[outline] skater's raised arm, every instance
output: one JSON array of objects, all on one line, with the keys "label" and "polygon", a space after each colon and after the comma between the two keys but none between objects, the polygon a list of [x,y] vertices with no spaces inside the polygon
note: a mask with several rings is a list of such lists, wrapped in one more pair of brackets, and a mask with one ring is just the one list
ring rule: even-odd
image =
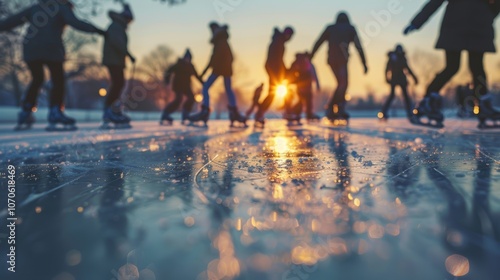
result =
[{"label": "skater's raised arm", "polygon": [[321,35],[316,42],[310,55],[311,60],[313,58],[315,54],[321,46],[328,38],[329,32],[330,34],[330,30],[331,26],[327,27]]},{"label": "skater's raised arm", "polygon": [[420,29],[429,19],[441,6],[444,2],[446,0],[429,0],[427,3],[411,22],[411,24],[405,29],[404,33],[407,34],[411,32],[416,29]]},{"label": "skater's raised arm", "polygon": [[8,31],[27,22],[28,18],[27,17],[31,9],[31,7],[30,7],[2,21],[0,21],[0,31]]},{"label": "skater's raised arm", "polygon": [[75,15],[72,9],[72,4],[66,3],[68,4],[64,4],[60,5],[61,11],[62,16],[65,23],[78,30],[84,32],[93,33],[97,33],[101,35],[105,35],[106,33],[102,30],[89,23],[87,23],[78,19]]},{"label": "skater's raised arm", "polygon": [[357,32],[355,28],[354,31],[354,37],[353,41],[358,52],[364,68],[364,72],[365,74],[368,73],[368,70],[366,58],[361,42]]}]

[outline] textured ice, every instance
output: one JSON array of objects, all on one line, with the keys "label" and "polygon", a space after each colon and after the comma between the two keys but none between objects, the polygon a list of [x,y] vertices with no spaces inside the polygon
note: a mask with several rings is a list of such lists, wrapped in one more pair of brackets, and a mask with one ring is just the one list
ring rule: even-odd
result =
[{"label": "textured ice", "polygon": [[[348,128],[332,128],[314,124],[291,128],[281,121],[270,121],[265,130],[229,129],[227,121],[212,121],[208,130],[183,126],[161,127],[155,122],[136,122],[132,130],[99,131],[96,124],[82,124],[79,131],[70,133],[46,133],[41,125],[30,131],[14,133],[8,125],[0,125],[1,165],[13,164],[17,167],[18,259],[16,278],[0,270],[0,279],[173,279],[451,279],[466,274],[462,279],[498,279],[500,258],[500,161],[499,131],[477,131],[475,121],[448,120],[446,129],[438,130],[409,126],[405,120],[391,119],[387,124],[367,119],[354,119]],[[0,238],[1,259],[6,260],[6,238]],[[5,203],[1,201],[0,218],[6,219]],[[6,197],[6,188],[1,188],[1,199]]]}]

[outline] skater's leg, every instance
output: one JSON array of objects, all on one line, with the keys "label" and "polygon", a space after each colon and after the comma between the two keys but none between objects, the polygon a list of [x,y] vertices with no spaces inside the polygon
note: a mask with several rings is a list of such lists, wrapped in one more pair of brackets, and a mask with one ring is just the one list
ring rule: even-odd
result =
[{"label": "skater's leg", "polygon": [[269,73],[269,88],[267,97],[263,100],[259,107],[259,111],[258,114],[262,113],[262,115],[268,110],[272,103],[273,102],[277,86],[278,86],[279,82],[275,75],[273,73]]},{"label": "skater's leg", "polygon": [[224,77],[224,84],[228,100],[228,105],[232,107],[237,107],[236,99],[235,94],[232,88],[232,82],[231,77]]},{"label": "skater's leg", "polygon": [[347,64],[344,64],[340,65],[331,65],[332,71],[333,71],[338,84],[333,96],[329,104],[329,108],[333,108],[334,105],[337,105],[342,103],[345,102],[345,96],[347,91],[348,85],[348,71]]},{"label": "skater's leg", "polygon": [[203,85],[202,93],[203,95],[203,100],[202,105],[208,108],[209,108],[210,104],[209,93],[210,86],[211,87],[218,77],[218,76],[214,74],[213,73]]},{"label": "skater's leg", "polygon": [[413,106],[410,98],[408,92],[408,85],[406,84],[402,84],[401,87],[403,98],[404,98],[405,106],[407,117],[412,117]]},{"label": "skater's leg", "polygon": [[27,64],[31,74],[32,80],[28,88],[26,96],[23,102],[23,110],[31,111],[33,107],[37,104],[37,98],[44,81],[44,71],[42,62],[36,61],[38,62],[28,62]]},{"label": "skater's leg", "polygon": [[436,75],[435,79],[431,83],[428,88],[426,94],[427,98],[431,93],[436,92],[434,93],[439,93],[440,91],[458,71],[460,66],[461,52],[459,51],[446,51],[446,66],[444,70],[440,73]]},{"label": "skater's leg", "polygon": [[183,99],[184,93],[179,91],[176,91],[174,100],[167,105],[164,110],[165,113],[169,115],[176,111],[179,107]]},{"label": "skater's leg", "polygon": [[193,94],[192,90],[189,90],[184,93],[186,99],[183,105],[183,112],[191,113],[189,112],[191,112],[195,102],[194,92]]},{"label": "skater's leg", "polygon": [[65,78],[64,74],[63,63],[59,62],[48,62],[47,65],[49,69],[52,83],[53,85],[51,92],[50,99],[50,107],[55,107],[62,108],[64,103],[65,87]]},{"label": "skater's leg", "polygon": [[105,103],[105,108],[111,107],[116,101],[120,99],[121,94],[125,84],[124,71],[125,70],[121,67],[113,66],[108,66],[108,70],[110,75],[111,80],[111,84],[109,89],[107,95]]},{"label": "skater's leg", "polygon": [[383,112],[384,116],[387,116],[389,108],[392,103],[395,96],[396,84],[392,83],[391,84],[391,91],[389,96],[384,105],[382,109],[382,114]]},{"label": "skater's leg", "polygon": [[481,97],[487,94],[488,90],[488,86],[486,72],[485,74],[483,59],[484,61],[484,53],[480,52],[469,52],[469,68],[471,72],[473,77],[474,91],[474,96],[479,99]]}]

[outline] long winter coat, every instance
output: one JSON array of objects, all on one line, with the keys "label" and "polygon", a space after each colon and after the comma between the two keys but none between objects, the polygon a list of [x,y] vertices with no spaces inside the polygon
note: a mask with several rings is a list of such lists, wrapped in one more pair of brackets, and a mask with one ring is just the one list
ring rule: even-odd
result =
[{"label": "long winter coat", "polygon": [[29,27],[24,38],[24,58],[25,62],[38,61],[63,62],[65,59],[65,49],[63,44],[62,35],[65,26],[68,25],[80,31],[92,33],[97,32],[97,28],[76,18],[72,10],[72,4],[67,1],[39,0],[39,4],[34,5],[3,21],[0,21],[0,31],[6,31],[25,23],[30,23]]},{"label": "long winter coat", "polygon": [[111,24],[107,30],[103,48],[103,65],[110,66],[116,66],[125,68],[126,64],[126,58],[128,54],[128,37],[126,32],[127,26],[126,20],[121,16],[113,12],[110,12],[109,15],[112,20]]},{"label": "long winter coat", "polygon": [[215,31],[212,38],[211,42],[214,46],[209,66],[213,69],[213,74],[220,76],[228,77],[232,76],[233,72],[232,66],[233,60],[233,54],[228,42],[229,37],[228,28],[227,26],[222,26]]},{"label": "long winter coat", "polygon": [[336,23],[327,27],[315,44],[312,53],[313,56],[322,44],[327,41],[329,46],[328,57],[328,65],[338,65],[347,64],[350,55],[349,52],[349,46],[353,42],[360,55],[363,64],[366,64],[366,60],[362,46],[355,27],[351,25],[347,17],[340,16]]},{"label": "long winter coat", "polygon": [[500,1],[496,0],[430,0],[417,15],[411,23],[418,29],[423,26],[428,19],[437,11],[444,2],[448,2],[442,24],[439,38],[435,48],[453,51],[460,51],[464,50],[478,52],[495,52],[493,23],[495,18],[498,14]]},{"label": "long winter coat", "polygon": [[386,68],[386,75],[390,73],[391,75],[390,82],[392,85],[396,85],[407,86],[408,82],[407,78],[407,74],[412,75],[416,79],[413,72],[409,66],[404,52],[397,52],[393,51],[388,53],[388,57],[389,57]]}]

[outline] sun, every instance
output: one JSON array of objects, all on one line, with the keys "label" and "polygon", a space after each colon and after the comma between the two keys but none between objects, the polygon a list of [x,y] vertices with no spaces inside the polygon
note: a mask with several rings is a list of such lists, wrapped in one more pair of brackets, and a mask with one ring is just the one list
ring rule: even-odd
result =
[{"label": "sun", "polygon": [[286,81],[285,81],[281,84],[277,85],[276,92],[278,98],[283,99],[288,93],[288,86]]}]

